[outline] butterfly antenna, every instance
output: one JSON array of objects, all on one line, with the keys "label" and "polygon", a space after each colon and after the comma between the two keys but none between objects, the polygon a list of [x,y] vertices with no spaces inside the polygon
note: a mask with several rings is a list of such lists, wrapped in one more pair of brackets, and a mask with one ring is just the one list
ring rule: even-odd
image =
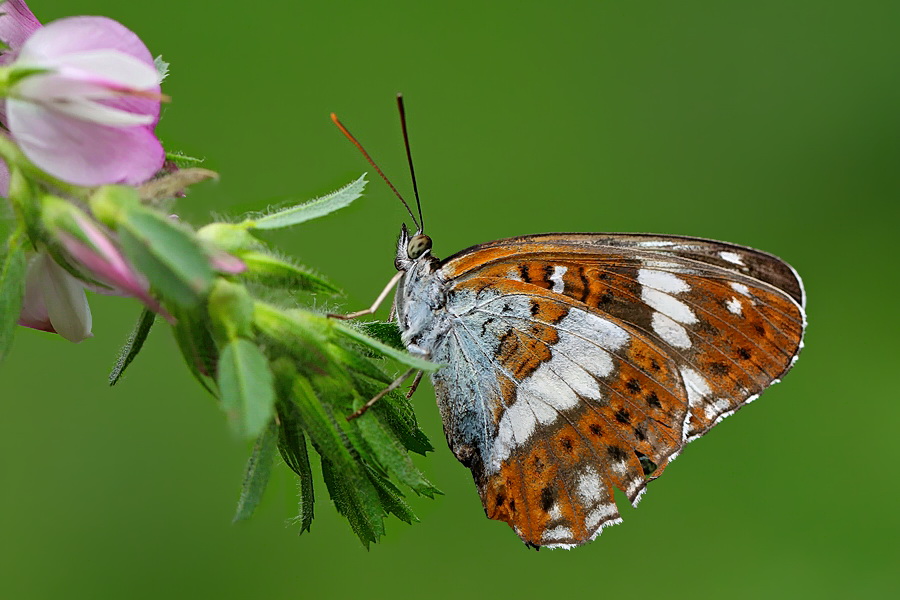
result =
[{"label": "butterfly antenna", "polygon": [[421,230],[421,226],[407,203],[400,193],[374,161],[359,142],[340,121],[335,113],[331,113],[331,119],[341,131],[358,149],[369,163],[377,172],[401,201],[406,208],[409,214],[416,226],[418,230]]},{"label": "butterfly antenna", "polygon": [[408,136],[404,104],[402,94],[398,94],[397,97],[398,108],[400,116],[402,130],[412,183],[418,211],[421,232],[424,233],[424,224],[414,168]]}]

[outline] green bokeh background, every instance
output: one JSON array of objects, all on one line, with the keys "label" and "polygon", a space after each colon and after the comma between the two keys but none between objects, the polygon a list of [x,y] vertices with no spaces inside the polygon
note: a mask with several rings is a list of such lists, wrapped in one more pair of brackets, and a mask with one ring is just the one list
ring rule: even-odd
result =
[{"label": "green bokeh background", "polygon": [[[165,327],[155,330],[143,355],[116,389],[107,388],[104,376],[140,308],[131,300],[94,298],[95,338],[76,346],[37,331],[19,330],[12,355],[0,369],[0,598],[69,598],[534,597],[884,597],[898,591],[898,445],[896,228],[900,157],[900,2],[877,1],[605,2],[260,2],[34,0],[30,6],[43,21],[76,14],[106,14],[126,24],[173,65],[164,89],[172,97],[158,131],[170,148],[204,156],[223,179],[199,187],[178,208],[185,219],[201,224],[210,212],[232,215],[289,194],[310,198],[349,181],[368,167],[327,118],[337,111],[402,189],[409,189],[393,94],[404,91],[427,226],[439,257],[489,239],[546,231],[647,231],[712,237],[765,249],[790,260],[807,282],[810,328],[803,357],[785,382],[689,448],[648,493],[638,511],[623,506],[625,522],[579,550],[527,551],[505,524],[486,520],[469,474],[446,449],[430,385],[415,397],[418,415],[438,451],[418,462],[446,496],[411,500],[422,521],[413,527],[392,520],[383,543],[365,552],[320,488],[313,533],[299,537],[286,522],[294,513],[294,480],[280,467],[259,513],[248,523],[230,525],[248,447],[229,436],[221,412],[190,378]],[[366,197],[348,209],[275,238],[278,243],[346,288],[348,309],[366,307],[392,273],[393,246],[404,211],[384,185],[373,179]]]}]

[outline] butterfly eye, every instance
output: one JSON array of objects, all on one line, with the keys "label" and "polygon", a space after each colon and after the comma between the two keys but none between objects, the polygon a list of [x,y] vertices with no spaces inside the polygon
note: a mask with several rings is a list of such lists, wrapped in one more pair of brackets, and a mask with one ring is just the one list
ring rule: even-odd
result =
[{"label": "butterfly eye", "polygon": [[422,234],[417,234],[411,238],[408,244],[407,251],[408,257],[411,259],[416,259],[432,248],[432,241],[429,236]]}]

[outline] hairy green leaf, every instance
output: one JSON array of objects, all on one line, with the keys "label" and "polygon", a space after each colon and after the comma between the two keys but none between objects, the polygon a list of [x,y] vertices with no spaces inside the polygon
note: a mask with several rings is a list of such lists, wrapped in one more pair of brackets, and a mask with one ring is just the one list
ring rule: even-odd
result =
[{"label": "hairy green leaf", "polygon": [[275,451],[277,436],[273,425],[264,429],[255,442],[247,464],[237,508],[233,521],[235,522],[247,519],[251,516],[259,504],[269,481]]},{"label": "hairy green leaf", "polygon": [[254,343],[241,338],[237,338],[227,343],[222,350],[218,365],[218,381],[222,406],[226,413],[233,430],[243,437],[250,438],[258,436],[268,424],[274,412],[275,394],[273,376],[266,357]]},{"label": "hairy green leaf", "polygon": [[356,469],[356,459],[350,452],[340,430],[341,425],[325,409],[309,380],[301,375],[297,375],[293,384],[293,399],[297,407],[304,430],[314,444],[318,452],[324,456],[336,468],[347,474],[352,474]]},{"label": "hairy green leaf", "polygon": [[243,275],[264,285],[300,291],[320,292],[335,295],[342,291],[323,277],[304,267],[297,266],[285,260],[262,252],[250,251],[240,253],[239,258],[247,265],[247,270]]},{"label": "hairy green leaf", "polygon": [[204,159],[193,157],[178,151],[166,152],[166,160],[173,162],[177,167],[181,168],[198,167],[204,162]]},{"label": "hairy green leaf", "polygon": [[369,322],[359,323],[359,329],[368,336],[372,337],[385,344],[394,348],[405,351],[406,349],[402,341],[399,328],[396,323],[388,322],[375,321]]},{"label": "hairy green leaf", "polygon": [[[402,483],[406,485],[419,494],[433,498],[435,493],[441,493],[424,476],[413,463],[405,448],[373,410],[357,418],[355,421],[363,437],[381,464]],[[355,408],[361,407],[364,401],[360,398]]]},{"label": "hairy green leaf", "polygon": [[367,473],[377,492],[382,505],[385,511],[394,515],[408,524],[419,521],[419,520],[407,503],[403,500],[403,496],[399,489],[395,486],[386,478],[382,476],[373,469],[368,467]]},{"label": "hairy green leaf", "polygon": [[116,362],[108,378],[109,384],[111,386],[115,385],[119,380],[126,369],[136,357],[140,351],[155,321],[156,314],[152,311],[146,308],[142,312],[136,324],[118,355]]},{"label": "hairy green leaf", "polygon": [[299,478],[299,513],[296,520],[300,525],[300,532],[309,531],[314,515],[314,491],[312,474],[308,454],[306,438],[303,432],[298,410],[291,400],[280,400],[276,406],[280,422],[279,430],[278,448],[283,459],[288,466]]},{"label": "hairy green leaf", "polygon": [[[370,411],[375,413],[394,434],[408,450],[424,455],[434,449],[428,438],[419,428],[413,409],[409,401],[402,392],[396,390],[389,393],[376,403]],[[380,380],[373,380],[359,373],[354,373],[354,382],[361,395],[365,398],[373,397],[383,390],[384,386]]]},{"label": "hairy green leaf", "polygon": [[338,511],[347,518],[352,528],[367,549],[371,542],[376,542],[384,533],[384,526],[383,521],[386,511],[379,494],[368,477],[361,477],[351,482],[343,476],[341,470],[337,468],[323,456],[321,460],[323,478]]},{"label": "hairy green leaf", "polygon": [[247,222],[257,230],[285,228],[318,218],[345,207],[361,196],[366,183],[364,173],[360,178],[335,192],[306,203],[279,210],[262,217]]},{"label": "hairy green leaf", "polygon": [[341,321],[336,320],[332,321],[334,330],[345,336],[358,342],[370,348],[383,355],[391,358],[401,363],[420,370],[429,371],[437,370],[443,366],[412,355],[406,352],[387,345],[366,334],[352,326]]}]

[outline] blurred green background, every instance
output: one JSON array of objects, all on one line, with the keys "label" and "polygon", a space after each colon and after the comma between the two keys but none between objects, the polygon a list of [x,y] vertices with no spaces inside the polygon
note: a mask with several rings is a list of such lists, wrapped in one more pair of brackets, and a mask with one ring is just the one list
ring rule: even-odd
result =
[{"label": "blurred green background", "polygon": [[[44,21],[76,14],[106,14],[130,27],[173,66],[163,89],[172,97],[158,131],[170,148],[205,157],[222,181],[198,187],[178,208],[185,219],[202,224],[210,212],[232,215],[290,194],[304,200],[340,186],[369,168],[327,118],[336,111],[403,190],[409,189],[393,94],[404,92],[427,226],[439,257],[493,238],[547,231],[647,231],[712,237],[757,247],[787,258],[806,279],[810,325],[806,349],[794,372],[753,405],[696,443],[651,488],[638,511],[623,506],[625,524],[605,531],[597,541],[573,551],[527,551],[505,524],[486,520],[469,474],[446,449],[430,385],[415,397],[419,418],[438,450],[418,463],[446,494],[436,500],[411,499],[422,523],[390,522],[384,542],[365,552],[320,487],[313,533],[299,537],[287,522],[294,512],[294,479],[280,466],[260,511],[249,523],[230,525],[248,447],[230,437],[219,409],[190,378],[165,327],[155,329],[146,351],[117,388],[106,387],[106,374],[140,307],[130,300],[94,297],[95,338],[77,346],[31,330],[19,330],[11,357],[2,366],[0,434],[0,595],[4,598],[72,598],[529,597],[885,597],[898,589],[898,435],[896,261],[900,144],[900,2],[873,1],[641,2],[369,2],[34,1],[31,8]],[[347,289],[346,309],[366,307],[392,273],[393,245],[405,212],[386,187],[373,178],[366,197],[344,210],[275,240]]]}]

